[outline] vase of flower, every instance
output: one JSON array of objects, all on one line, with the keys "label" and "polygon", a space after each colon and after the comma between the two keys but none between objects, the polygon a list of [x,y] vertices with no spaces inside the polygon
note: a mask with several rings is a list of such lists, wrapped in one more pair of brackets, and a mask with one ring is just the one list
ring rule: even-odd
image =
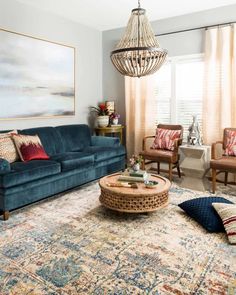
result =
[{"label": "vase of flower", "polygon": [[119,121],[120,115],[118,113],[114,112],[110,115],[110,121],[112,125],[117,125]]},{"label": "vase of flower", "polygon": [[100,103],[98,107],[91,107],[91,111],[96,113],[97,115],[97,121],[98,127],[107,127],[109,124],[109,112],[107,108],[105,103]]},{"label": "vase of flower", "polygon": [[140,167],[143,160],[142,156],[133,155],[130,159],[130,166],[133,171],[136,172],[140,170]]},{"label": "vase of flower", "polygon": [[134,172],[138,172],[140,169],[140,164],[139,163],[135,163],[132,167],[132,169]]},{"label": "vase of flower", "polygon": [[112,118],[112,124],[114,125],[118,125],[118,120],[119,122],[118,118],[114,118],[113,120]]},{"label": "vase of flower", "polygon": [[109,116],[99,116],[98,115],[97,120],[98,127],[107,127],[109,124]]}]

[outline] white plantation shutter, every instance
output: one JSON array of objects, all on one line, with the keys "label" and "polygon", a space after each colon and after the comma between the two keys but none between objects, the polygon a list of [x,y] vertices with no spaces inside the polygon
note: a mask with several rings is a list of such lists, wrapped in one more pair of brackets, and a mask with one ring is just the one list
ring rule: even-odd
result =
[{"label": "white plantation shutter", "polygon": [[202,55],[191,57],[188,56],[173,58],[157,72],[156,77],[155,93],[157,102],[157,123],[162,123],[181,124],[184,128],[184,139],[187,140],[188,129],[192,122],[192,115],[197,114],[201,129],[202,125],[202,113],[203,91],[204,64]]},{"label": "white plantation shutter", "polygon": [[170,108],[171,94],[171,64],[172,63],[168,62],[166,64],[162,66],[160,70],[156,73],[156,79],[155,94],[157,101],[157,123],[166,123],[168,124],[171,120]]},{"label": "white plantation shutter", "polygon": [[184,128],[184,138],[187,138],[188,129],[192,121],[192,115],[196,114],[201,128],[202,128],[202,113],[203,91],[203,86],[204,64],[202,60],[203,59],[199,59],[189,59],[181,61],[176,64],[176,90],[177,120],[178,124],[181,124]]}]

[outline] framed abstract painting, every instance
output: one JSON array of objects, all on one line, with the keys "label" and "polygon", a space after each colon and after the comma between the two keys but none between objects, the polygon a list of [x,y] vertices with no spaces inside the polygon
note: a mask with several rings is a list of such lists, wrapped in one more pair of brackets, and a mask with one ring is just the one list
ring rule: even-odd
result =
[{"label": "framed abstract painting", "polygon": [[0,29],[0,119],[12,119],[63,116],[71,116],[75,115],[75,48],[70,46],[64,45],[25,35]]}]

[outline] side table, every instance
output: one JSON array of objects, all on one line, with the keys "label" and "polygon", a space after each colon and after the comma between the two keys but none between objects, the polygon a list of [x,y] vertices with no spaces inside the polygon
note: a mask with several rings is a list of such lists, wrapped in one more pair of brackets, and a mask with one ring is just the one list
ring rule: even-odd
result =
[{"label": "side table", "polygon": [[99,127],[95,128],[96,135],[105,136],[107,135],[105,134],[111,134],[115,136],[117,134],[120,140],[120,143],[123,144],[123,132],[124,126],[120,125],[116,126],[117,125],[113,125],[111,126],[103,127]]},{"label": "side table", "polygon": [[182,187],[189,188],[202,191],[206,189],[206,181],[205,176],[209,169],[209,165],[211,157],[211,146],[201,145],[203,146],[183,145],[179,147],[180,155],[180,167],[184,174],[185,175],[181,184]]}]

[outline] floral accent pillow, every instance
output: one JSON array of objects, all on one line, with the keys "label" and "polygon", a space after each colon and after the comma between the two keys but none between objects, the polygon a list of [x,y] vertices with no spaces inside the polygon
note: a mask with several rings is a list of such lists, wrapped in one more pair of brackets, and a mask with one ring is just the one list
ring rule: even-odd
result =
[{"label": "floral accent pillow", "polygon": [[49,159],[49,157],[46,153],[43,147],[39,137],[36,135],[35,136],[23,135],[15,134],[14,136],[13,134],[13,139],[17,148],[20,157],[22,161],[27,162],[25,161],[38,160],[45,160]]},{"label": "floral accent pillow", "polygon": [[227,130],[226,133],[226,148],[224,154],[224,155],[231,156],[236,156],[236,131],[232,130]]},{"label": "floral accent pillow", "polygon": [[0,158],[2,158],[6,160],[10,163],[12,163],[18,160],[19,160],[19,156],[13,140],[12,137],[13,134],[17,134],[18,133],[17,130],[14,130],[7,133],[0,133]]},{"label": "floral accent pillow", "polygon": [[151,147],[151,149],[163,149],[173,151],[174,149],[175,140],[180,138],[181,134],[181,130],[172,130],[160,128],[157,128],[156,133],[156,135],[153,143]]}]

